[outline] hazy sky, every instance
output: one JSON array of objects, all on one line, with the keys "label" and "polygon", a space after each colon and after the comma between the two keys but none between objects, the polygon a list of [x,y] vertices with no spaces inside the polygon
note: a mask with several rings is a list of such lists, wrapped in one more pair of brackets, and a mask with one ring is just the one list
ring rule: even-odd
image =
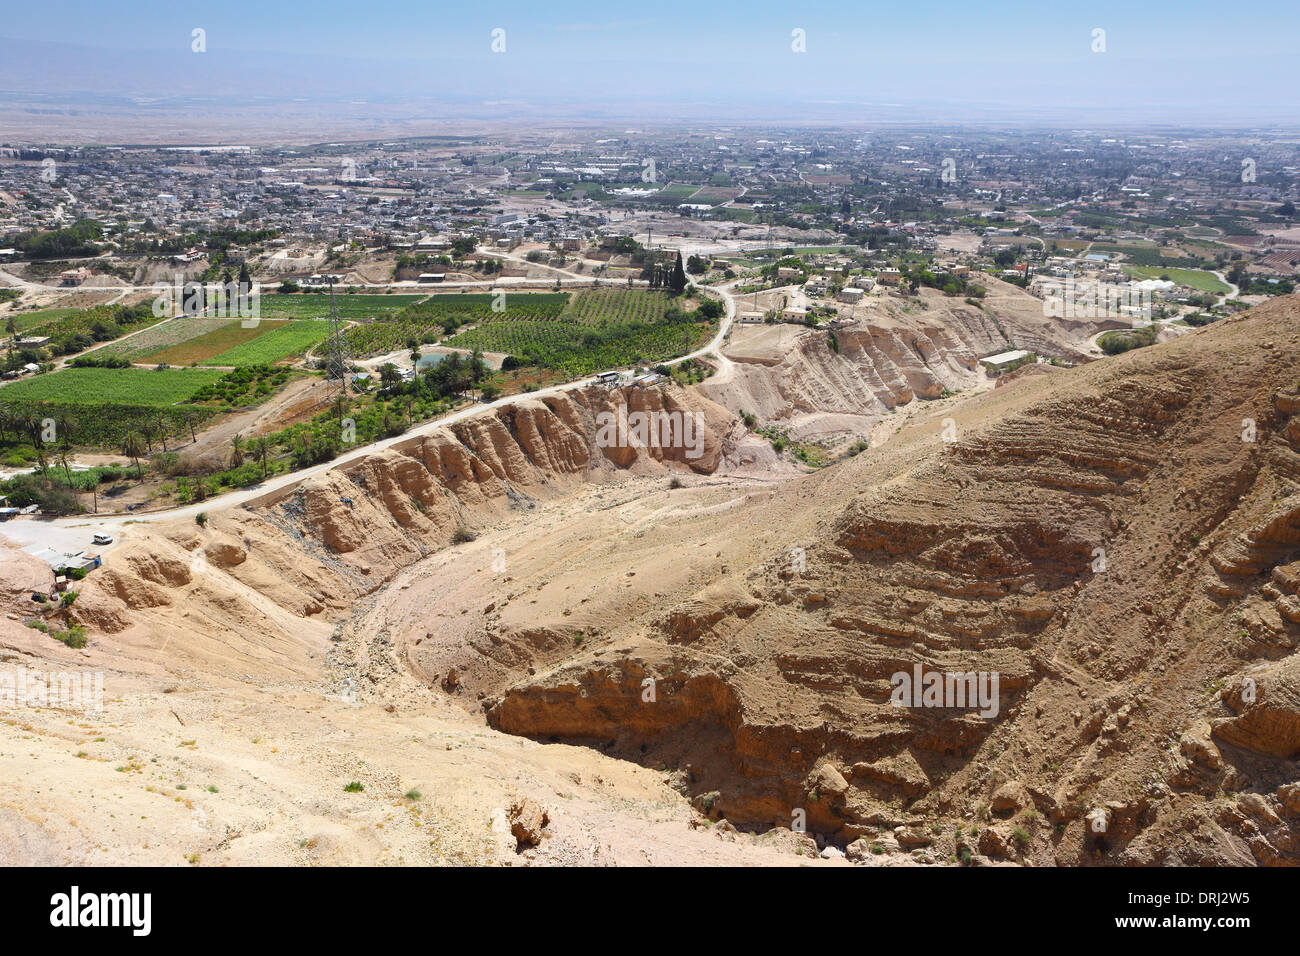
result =
[{"label": "hazy sky", "polygon": [[[878,105],[970,104],[1009,112],[1136,109],[1177,122],[1236,116],[1247,122],[1297,123],[1296,41],[1300,34],[1299,0],[1254,0],[1247,4],[1182,0],[1070,3],[1037,2],[745,3],[669,0],[653,4],[576,2],[431,2],[427,0],[315,0],[309,4],[243,0],[196,4],[172,0],[44,0],[9,4],[0,26],[0,89],[53,94],[86,90],[153,95],[207,93],[236,96],[261,93],[320,98],[383,98],[584,103],[648,100],[771,106],[777,119],[803,108],[819,113]],[[205,30],[207,53],[190,52],[194,28]],[[492,30],[505,30],[505,53],[492,53]],[[791,50],[795,29],[804,30],[806,53]],[[1093,52],[1095,29],[1105,30],[1105,52]]]}]

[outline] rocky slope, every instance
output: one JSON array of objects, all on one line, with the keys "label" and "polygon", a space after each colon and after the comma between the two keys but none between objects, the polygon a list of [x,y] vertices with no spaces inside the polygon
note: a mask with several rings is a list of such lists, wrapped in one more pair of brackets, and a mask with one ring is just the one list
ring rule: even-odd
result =
[{"label": "rocky slope", "polygon": [[[75,822],[85,812],[120,860],[155,861],[160,850],[191,842],[216,861],[508,861],[494,841],[518,790],[546,804],[559,838],[530,850],[539,862],[637,862],[647,841],[673,850],[650,861],[717,859],[762,862],[831,843],[862,862],[1000,860],[1041,863],[1296,863],[1300,809],[1300,595],[1300,302],[1292,296],[1147,350],[1052,374],[1020,374],[968,401],[924,403],[881,447],[802,478],[738,421],[723,382],[696,389],[584,390],[483,415],[341,467],[241,509],[213,509],[206,524],[133,525],[63,616],[90,626],[90,646],[78,652],[11,620],[0,620],[5,660],[107,669],[111,716],[70,725],[55,711],[0,722],[0,830],[54,862],[99,852]],[[911,394],[968,368],[958,349],[863,328],[844,335],[840,357],[814,356],[806,333],[782,362],[822,366],[818,412]],[[22,816],[34,798],[18,769],[35,749],[52,757],[33,788],[75,779],[168,822],[119,828],[102,800],[59,802],[40,824]],[[602,442],[599,415],[623,412],[699,412],[699,456],[665,442]],[[997,675],[997,694],[979,706],[895,706],[895,675],[922,673]],[[179,755],[185,781],[218,780],[223,828],[189,832],[147,768]],[[42,568],[8,554],[15,585],[0,595],[13,618],[31,613],[24,593]],[[437,789],[437,814],[424,816],[402,790],[423,780]],[[919,354],[918,366],[889,375],[865,376],[889,355]],[[668,783],[717,826],[691,832]],[[339,809],[343,779],[364,779],[371,795]],[[735,842],[734,823],[765,833],[768,843]],[[789,833],[804,824],[819,844]]]},{"label": "rocky slope", "polygon": [[[1297,301],[1289,298],[1163,346],[1095,365],[1008,384],[879,456],[859,458],[782,491],[826,512],[810,538],[788,537],[748,568],[731,568],[708,588],[589,652],[507,688],[488,712],[493,727],[541,738],[581,740],[650,765],[680,768],[679,785],[713,815],[760,827],[789,825],[794,814],[843,842],[897,826],[923,844],[940,839],[910,825],[934,826],[951,849],[1048,862],[1295,862],[1300,703],[1296,664],[1300,489]],[[928,671],[1000,675],[997,715],[986,719],[969,707],[893,707],[891,676],[918,667]],[[736,513],[734,534],[748,535],[761,516]]]},{"label": "rocky slope", "polygon": [[[655,772],[581,749],[544,747],[492,732],[454,697],[424,682],[361,617],[368,608],[389,608],[410,586],[405,577],[439,555],[463,569],[468,551],[512,540],[511,527],[538,525],[575,496],[619,494],[632,499],[643,484],[668,485],[668,473],[690,477],[724,473],[737,461],[772,460],[770,447],[733,428],[732,416],[678,388],[658,392],[590,390],[478,417],[455,429],[417,438],[247,508],[211,508],[204,523],[127,524],[105,565],[80,583],[73,606],[39,613],[29,593],[53,587],[48,566],[22,552],[0,547],[0,862],[11,864],[583,864],[782,863],[818,849],[810,838],[778,833],[763,841],[738,841],[733,831],[700,829],[687,804]],[[623,410],[699,412],[699,456],[673,445],[600,443],[598,414]],[[5,697],[23,675],[102,675],[103,708]],[[521,845],[512,834],[508,807],[541,806],[548,819],[537,844]],[[89,644],[75,649],[21,623],[37,616],[56,632],[75,621],[88,627]]]},{"label": "rocky slope", "polygon": [[[109,633],[123,629],[152,608],[170,608],[185,602],[190,585],[222,588],[209,603],[253,616],[264,613],[267,598],[288,614],[288,631],[296,620],[349,607],[357,596],[372,592],[398,570],[455,541],[473,539],[475,527],[536,508],[537,503],[562,496],[585,483],[618,480],[622,475],[713,474],[740,462],[775,459],[770,447],[745,433],[726,410],[677,387],[660,389],[590,389],[508,407],[403,443],[264,498],[244,511],[216,512],[209,528],[169,528],[117,549],[105,568],[90,579],[81,603],[90,623]],[[601,415],[635,419],[636,413],[697,415],[697,432],[685,443],[669,432],[650,432],[648,445],[632,430],[608,444],[600,440]],[[212,567],[224,573],[218,586],[195,571]]]},{"label": "rocky slope", "polygon": [[1086,342],[1090,334],[1120,324],[1109,320],[1045,318],[1042,301],[996,279],[987,279],[990,294],[977,306],[927,288],[908,298],[894,293],[869,297],[854,311],[853,324],[832,332],[793,325],[737,326],[724,353],[736,364],[733,374],[701,384],[702,393],[733,410],[751,412],[763,421],[790,425],[793,438],[827,434],[866,433],[890,411],[920,399],[932,399],[986,383],[978,359],[1017,347],[1072,361],[1087,361]]}]

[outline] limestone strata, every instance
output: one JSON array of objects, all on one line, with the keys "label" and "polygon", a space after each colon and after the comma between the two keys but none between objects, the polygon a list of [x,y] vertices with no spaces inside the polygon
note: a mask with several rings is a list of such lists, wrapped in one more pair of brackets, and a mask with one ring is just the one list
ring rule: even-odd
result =
[{"label": "limestone strata", "polygon": [[[487,710],[492,725],[514,733],[586,743],[655,766],[677,767],[683,786],[708,813],[755,827],[786,826],[799,809],[812,826],[845,839],[932,815],[999,814],[1031,831],[1032,851],[1014,846],[1011,823],[988,829],[978,846],[1000,857],[1032,853],[1040,862],[1294,862],[1297,843],[1286,813],[1300,739],[1300,704],[1295,681],[1300,540],[1297,521],[1295,352],[1300,345],[1294,302],[1278,302],[1252,315],[1153,349],[1079,369],[1019,379],[963,408],[956,442],[914,440],[909,452],[861,456],[782,491],[823,511],[812,537],[788,538],[752,564],[637,624],[638,639],[587,650],[505,689]],[[891,675],[919,664],[927,670],[999,674],[998,713],[990,720],[964,709],[892,707]],[[939,378],[917,339],[865,329],[840,333],[841,361],[876,375],[890,401],[919,389],[919,370]],[[1229,813],[1175,800],[1175,787],[1211,796],[1224,786],[1249,791]],[[1110,821],[1105,840],[1097,840],[1085,818],[1091,807]],[[917,358],[913,368],[882,360],[902,344]],[[1241,441],[1242,418],[1259,422],[1259,441]],[[741,514],[739,527],[762,528],[763,516]],[[749,362],[770,381],[781,365]],[[1245,676],[1257,682],[1258,697],[1242,697]],[[1051,820],[1067,837],[1057,838],[1033,820]],[[658,688],[654,704],[641,697],[647,679]],[[816,333],[798,333],[804,359]],[[1202,701],[1198,716],[1175,701]],[[1170,755],[1166,739],[1191,741]],[[1231,578],[1232,592],[1205,584]],[[1221,701],[1204,690],[1225,684]]]}]

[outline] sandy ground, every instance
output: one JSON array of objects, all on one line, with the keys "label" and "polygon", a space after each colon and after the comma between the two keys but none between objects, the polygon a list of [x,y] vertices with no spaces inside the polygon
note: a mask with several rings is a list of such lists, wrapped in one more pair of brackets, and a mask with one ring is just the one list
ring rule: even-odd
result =
[{"label": "sandy ground", "polygon": [[[468,569],[489,564],[496,548],[507,550],[512,570],[538,562],[557,571],[539,606],[520,601],[519,621],[555,609],[579,583],[590,596],[600,589],[586,569],[612,532],[641,554],[643,580],[671,590],[656,573],[676,562],[682,588],[698,586],[700,572],[717,561],[707,525],[698,525],[700,561],[681,562],[649,531],[661,526],[680,529],[711,513],[725,527],[727,503],[762,491],[762,483],[699,478],[677,491],[662,476],[584,488],[489,529],[470,546],[440,551],[409,568],[361,606],[339,630],[316,618],[299,621],[291,644],[267,642],[254,630],[213,642],[188,631],[182,604],[172,632],[140,629],[98,638],[85,651],[69,651],[11,621],[0,620],[0,666],[104,673],[103,712],[24,707],[0,712],[0,864],[191,865],[541,865],[845,865],[816,858],[812,839],[780,829],[758,836],[705,822],[668,783],[668,773],[607,757],[595,750],[510,737],[487,728],[475,699],[427,686],[406,668],[384,674],[382,664],[405,641],[397,632],[433,626],[439,614],[462,628],[460,608],[501,586]],[[541,803],[551,818],[540,846],[520,852],[503,822],[507,808],[522,795]],[[208,576],[232,583],[219,568],[199,569],[199,584]],[[564,537],[567,557],[557,565],[556,536]]]},{"label": "sandy ground", "polygon": [[[189,682],[131,689],[110,678],[105,711],[95,716],[40,709],[4,713],[0,725],[0,865],[273,865],[620,864],[799,863],[786,833],[762,838],[691,828],[691,809],[663,782],[663,775],[571,746],[538,744],[489,731],[449,705],[394,712],[305,688],[243,686],[218,694]],[[544,804],[551,819],[541,846],[520,854],[501,822],[512,798],[523,793]],[[351,794],[343,789],[354,780],[366,789]]]},{"label": "sandy ground", "polygon": [[116,543],[121,534],[118,530],[96,520],[94,515],[86,515],[83,522],[72,524],[56,523],[46,518],[14,518],[0,525],[0,541],[27,550],[47,547],[55,550],[73,554],[83,551],[104,554],[113,547],[95,545],[92,539],[95,534],[103,533],[114,537]]}]

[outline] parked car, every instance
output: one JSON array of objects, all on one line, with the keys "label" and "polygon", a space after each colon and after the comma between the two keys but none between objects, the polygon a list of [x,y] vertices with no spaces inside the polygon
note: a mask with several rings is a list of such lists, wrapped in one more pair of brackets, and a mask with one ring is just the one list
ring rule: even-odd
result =
[{"label": "parked car", "polygon": [[99,533],[94,535],[92,540],[95,545],[107,545],[113,543],[113,537],[106,534]]}]

